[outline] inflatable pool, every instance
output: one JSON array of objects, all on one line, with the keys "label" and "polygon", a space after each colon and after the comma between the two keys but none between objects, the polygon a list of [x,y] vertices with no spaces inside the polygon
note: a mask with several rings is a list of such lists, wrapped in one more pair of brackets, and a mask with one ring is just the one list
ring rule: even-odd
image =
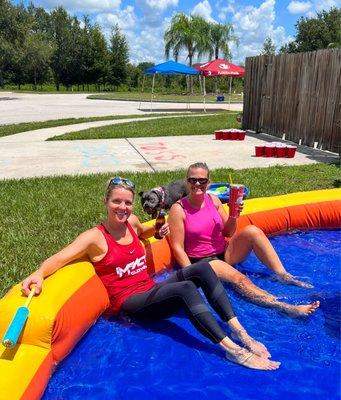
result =
[{"label": "inflatable pool", "polygon": [[[108,306],[108,299],[105,290],[96,275],[90,263],[81,260],[63,268],[53,275],[46,279],[42,295],[33,299],[30,306],[30,315],[17,345],[12,350],[0,346],[0,372],[2,379],[0,390],[0,400],[26,399],[33,400],[41,397],[55,367],[70,351]],[[250,223],[259,226],[268,234],[282,233],[298,229],[341,228],[341,189],[333,189],[310,192],[304,192],[268,198],[246,200],[243,213],[238,222],[238,229]],[[145,242],[149,271],[158,272],[170,267],[173,262],[167,240],[156,241],[152,239]],[[26,301],[20,291],[20,285],[16,285],[0,301],[0,333],[2,337],[16,309]]]}]

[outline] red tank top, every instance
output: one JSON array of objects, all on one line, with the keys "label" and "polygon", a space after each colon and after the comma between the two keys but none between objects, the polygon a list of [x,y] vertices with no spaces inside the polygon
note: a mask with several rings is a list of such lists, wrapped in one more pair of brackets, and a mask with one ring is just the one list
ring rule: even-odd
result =
[{"label": "red tank top", "polygon": [[97,274],[103,283],[109,295],[112,313],[118,313],[122,305],[127,298],[134,294],[145,292],[152,288],[155,284],[147,272],[146,258],[144,249],[131,225],[127,221],[127,226],[133,238],[132,244],[124,245],[117,243],[102,223],[96,227],[101,231],[105,238],[109,249],[103,259],[97,262],[93,262],[94,267]]}]

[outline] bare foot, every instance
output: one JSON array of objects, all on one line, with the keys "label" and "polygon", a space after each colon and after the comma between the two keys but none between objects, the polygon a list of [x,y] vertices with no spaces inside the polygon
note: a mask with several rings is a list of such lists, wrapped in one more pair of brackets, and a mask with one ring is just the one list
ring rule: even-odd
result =
[{"label": "bare foot", "polygon": [[240,330],[235,334],[240,341],[248,350],[262,358],[270,358],[271,356],[265,345],[260,342],[257,341],[249,335],[246,331],[247,330]]},{"label": "bare foot", "polygon": [[319,308],[320,304],[320,302],[319,301],[315,301],[307,305],[301,305],[289,306],[287,310],[286,311],[290,314],[292,314],[298,316],[307,316],[313,313]]},{"label": "bare foot", "polygon": [[281,281],[284,283],[300,287],[305,288],[313,288],[314,286],[308,283],[295,279],[296,278],[289,273],[285,273],[283,274],[279,274],[277,275],[280,281]]},{"label": "bare foot", "polygon": [[274,370],[279,368],[281,362],[272,361],[266,358],[262,358],[251,352],[246,349],[240,348],[236,350],[230,350],[226,352],[226,357],[228,360],[246,367],[248,368],[262,370]]}]

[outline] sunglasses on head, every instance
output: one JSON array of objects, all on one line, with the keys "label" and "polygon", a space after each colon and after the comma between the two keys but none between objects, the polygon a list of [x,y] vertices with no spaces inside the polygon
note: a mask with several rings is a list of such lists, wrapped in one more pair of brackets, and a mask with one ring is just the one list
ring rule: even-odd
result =
[{"label": "sunglasses on head", "polygon": [[119,177],[115,177],[110,180],[109,185],[119,185],[124,184],[128,187],[132,189],[136,188],[135,187],[134,183],[131,180]]},{"label": "sunglasses on head", "polygon": [[208,178],[201,178],[189,177],[188,179],[187,177],[187,182],[194,185],[195,184],[198,182],[201,185],[207,184],[209,180]]}]

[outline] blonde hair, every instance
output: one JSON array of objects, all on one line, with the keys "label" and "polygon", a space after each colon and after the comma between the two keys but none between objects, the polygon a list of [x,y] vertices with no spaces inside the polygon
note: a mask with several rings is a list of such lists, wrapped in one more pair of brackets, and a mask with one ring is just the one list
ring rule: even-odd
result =
[{"label": "blonde hair", "polygon": [[112,181],[116,178],[111,178],[107,181],[106,186],[104,197],[104,201],[107,202],[113,190],[119,187],[123,188],[129,191],[133,194],[133,199],[135,196],[135,188],[126,182],[130,182],[131,184],[133,183],[129,180],[124,179],[126,178],[116,177],[122,180],[120,181],[122,182],[116,183]]}]

